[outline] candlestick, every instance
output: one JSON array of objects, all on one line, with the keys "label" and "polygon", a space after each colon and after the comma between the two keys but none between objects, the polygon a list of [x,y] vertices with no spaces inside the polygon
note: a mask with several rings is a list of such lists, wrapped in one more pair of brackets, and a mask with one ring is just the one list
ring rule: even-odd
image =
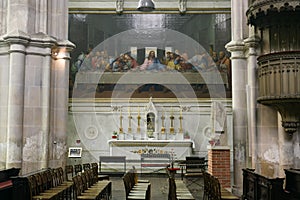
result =
[{"label": "candlestick", "polygon": [[141,129],[140,128],[140,119],[141,121],[140,113],[140,109],[138,106],[138,114],[137,118],[138,122],[137,133],[140,133]]},{"label": "candlestick", "polygon": [[123,117],[122,116],[122,109],[120,112],[120,121],[119,134],[122,134],[123,133],[122,122]]},{"label": "candlestick", "polygon": [[175,133],[174,132],[174,121],[173,123],[174,119],[174,117],[172,114],[170,117],[171,122],[170,131],[171,134]]},{"label": "candlestick", "polygon": [[165,132],[164,122],[165,118],[163,113],[161,118],[162,122],[161,133],[164,134]]},{"label": "candlestick", "polygon": [[131,126],[131,122],[132,116],[130,114],[128,117],[129,120],[128,133],[131,133],[132,131]]},{"label": "candlestick", "polygon": [[179,133],[183,133],[182,122],[183,118],[182,113],[182,109],[180,106],[180,115],[179,120],[180,122]]}]

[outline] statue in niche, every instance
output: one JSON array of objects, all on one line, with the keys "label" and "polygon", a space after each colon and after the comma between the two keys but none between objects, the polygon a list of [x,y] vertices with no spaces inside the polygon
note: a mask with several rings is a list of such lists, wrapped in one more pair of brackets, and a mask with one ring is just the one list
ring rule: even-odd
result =
[{"label": "statue in niche", "polygon": [[154,134],[153,134],[155,131],[155,114],[151,112],[147,114],[147,134],[148,138],[154,138]]}]

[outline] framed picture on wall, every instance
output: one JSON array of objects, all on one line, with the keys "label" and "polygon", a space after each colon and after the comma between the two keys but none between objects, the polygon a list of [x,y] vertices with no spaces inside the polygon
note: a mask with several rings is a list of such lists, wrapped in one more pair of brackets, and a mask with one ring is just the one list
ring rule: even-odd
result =
[{"label": "framed picture on wall", "polygon": [[69,148],[68,157],[71,158],[80,158],[82,153],[82,148],[80,147],[71,147]]}]

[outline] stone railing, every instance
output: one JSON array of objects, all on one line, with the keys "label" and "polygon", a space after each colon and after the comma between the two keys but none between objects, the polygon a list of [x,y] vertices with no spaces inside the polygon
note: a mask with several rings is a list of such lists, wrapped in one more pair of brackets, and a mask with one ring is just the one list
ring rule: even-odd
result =
[{"label": "stone railing", "polygon": [[270,105],[277,109],[280,113],[282,117],[282,124],[286,131],[286,132],[291,133],[295,132],[299,124],[300,107],[299,103],[300,97],[300,51],[294,51],[292,52],[286,52],[274,53],[261,56],[258,59],[258,81],[259,89],[258,102],[263,104]]}]

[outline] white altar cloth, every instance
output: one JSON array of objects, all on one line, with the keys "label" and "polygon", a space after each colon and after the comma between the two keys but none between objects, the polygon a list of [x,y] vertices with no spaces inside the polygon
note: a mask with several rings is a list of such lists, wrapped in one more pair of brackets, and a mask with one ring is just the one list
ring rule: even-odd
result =
[{"label": "white altar cloth", "polygon": [[194,142],[191,140],[109,140],[108,142],[110,150],[110,156],[126,156],[126,160],[136,160],[140,159],[140,155],[149,153],[150,154],[170,154],[173,160],[185,160],[185,156],[190,156],[192,153],[192,149],[194,146]]}]

